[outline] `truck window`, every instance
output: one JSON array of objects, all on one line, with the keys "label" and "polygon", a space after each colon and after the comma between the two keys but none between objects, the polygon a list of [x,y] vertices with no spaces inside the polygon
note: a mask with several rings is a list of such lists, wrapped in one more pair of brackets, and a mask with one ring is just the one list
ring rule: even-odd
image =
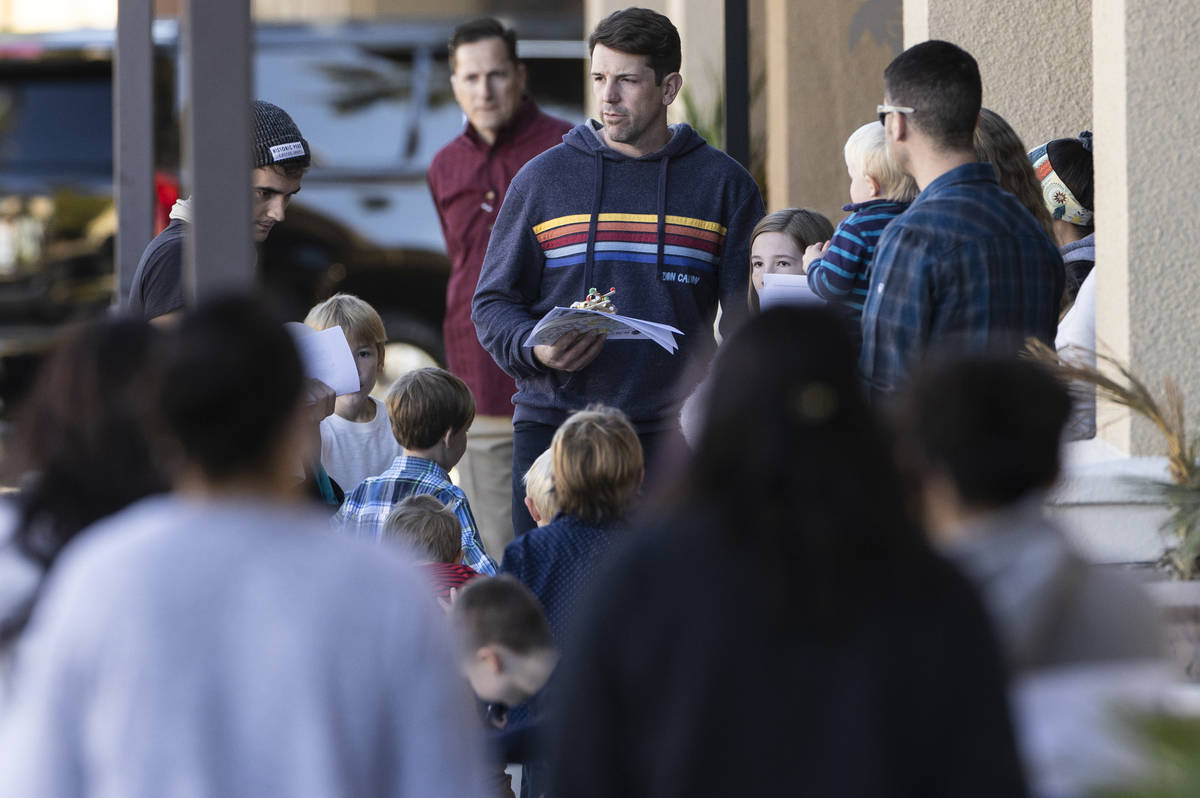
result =
[{"label": "truck window", "polygon": [[49,79],[25,78],[14,80],[0,79],[0,169],[10,172],[63,172],[112,173],[112,132],[111,89],[109,79],[98,77],[68,79],[54,78]]}]

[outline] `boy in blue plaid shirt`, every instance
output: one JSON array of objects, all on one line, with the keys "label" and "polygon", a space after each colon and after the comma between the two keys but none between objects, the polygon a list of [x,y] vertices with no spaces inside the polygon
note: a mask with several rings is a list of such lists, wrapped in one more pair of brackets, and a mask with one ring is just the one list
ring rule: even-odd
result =
[{"label": "boy in blue plaid shirt", "polygon": [[842,209],[851,213],[837,227],[829,241],[811,245],[806,249],[802,260],[811,290],[847,319],[849,329],[856,343],[861,343],[861,315],[868,291],[870,266],[880,234],[892,219],[904,212],[918,192],[914,180],[900,169],[888,155],[883,127],[873,122],[856,129],[845,143],[844,155],[850,180],[849,192],[851,202]]},{"label": "boy in blue plaid shirt", "polygon": [[395,505],[407,497],[420,494],[431,494],[443,503],[458,518],[462,532],[463,563],[482,574],[495,575],[496,566],[485,550],[467,500],[462,490],[451,482],[448,472],[462,457],[466,447],[467,432],[475,416],[475,402],[470,390],[462,380],[441,368],[424,368],[405,374],[394,383],[385,398],[393,433],[405,452],[382,474],[367,478],[354,489],[333,519],[333,526],[344,534],[379,541],[382,537],[386,520]]}]

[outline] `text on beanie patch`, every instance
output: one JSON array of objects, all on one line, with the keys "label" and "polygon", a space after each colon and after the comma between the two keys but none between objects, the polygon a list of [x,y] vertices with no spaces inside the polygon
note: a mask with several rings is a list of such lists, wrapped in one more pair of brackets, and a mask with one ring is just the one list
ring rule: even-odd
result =
[{"label": "text on beanie patch", "polygon": [[301,157],[305,156],[305,150],[304,145],[300,142],[291,142],[269,147],[272,161],[276,162],[292,158]]}]

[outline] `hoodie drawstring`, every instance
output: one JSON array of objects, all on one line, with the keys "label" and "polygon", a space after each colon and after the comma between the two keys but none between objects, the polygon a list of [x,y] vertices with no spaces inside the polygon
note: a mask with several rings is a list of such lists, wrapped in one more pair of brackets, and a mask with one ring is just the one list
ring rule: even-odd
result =
[{"label": "hoodie drawstring", "polygon": [[595,176],[593,201],[590,216],[585,258],[584,283],[581,289],[580,296],[586,295],[593,280],[596,238],[598,229],[598,220],[601,207],[604,179],[604,165],[602,152],[595,149],[593,159]]},{"label": "hoodie drawstring", "polygon": [[660,161],[657,203],[657,265],[660,272],[664,268],[665,248],[665,204],[667,192],[667,183],[669,156],[664,156]]}]

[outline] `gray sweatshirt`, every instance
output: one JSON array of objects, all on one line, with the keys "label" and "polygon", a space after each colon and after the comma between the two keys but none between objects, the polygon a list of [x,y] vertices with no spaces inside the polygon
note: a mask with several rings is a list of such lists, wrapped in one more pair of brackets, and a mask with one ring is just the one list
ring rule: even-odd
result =
[{"label": "gray sweatshirt", "polygon": [[417,573],[394,552],[329,536],[325,522],[299,508],[255,502],[223,503],[162,497],[142,501],[85,532],[60,557],[18,653],[12,705],[0,722],[0,796],[129,798],[187,796],[326,798],[337,796],[480,796],[481,745],[464,683],[456,675],[444,618]]}]

